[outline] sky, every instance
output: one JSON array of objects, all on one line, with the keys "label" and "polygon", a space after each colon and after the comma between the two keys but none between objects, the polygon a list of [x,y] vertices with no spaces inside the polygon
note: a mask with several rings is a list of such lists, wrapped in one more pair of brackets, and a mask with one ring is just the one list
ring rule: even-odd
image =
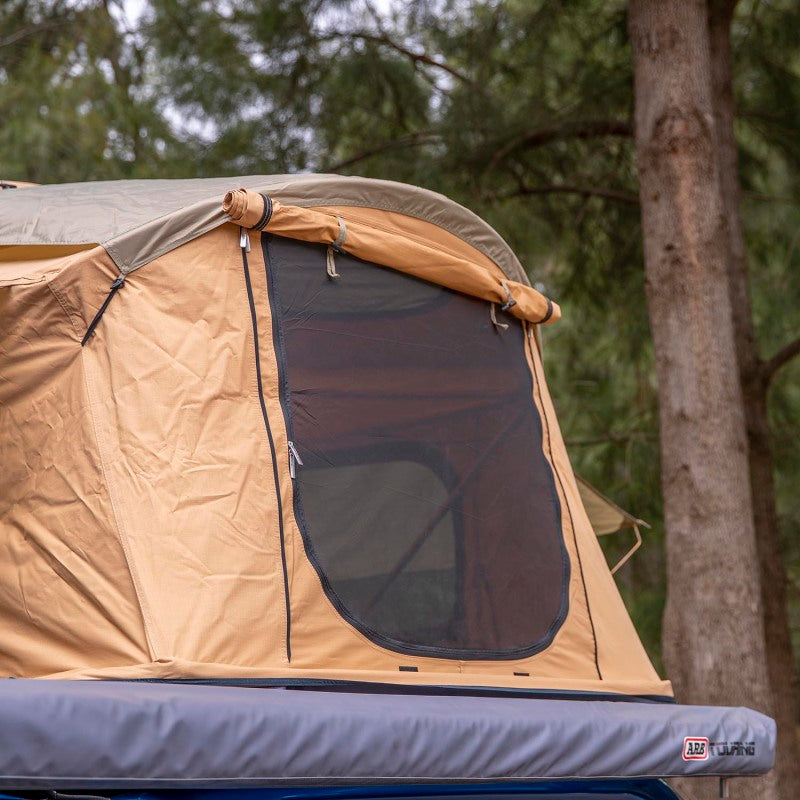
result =
[{"label": "sky", "polygon": [[126,17],[130,23],[135,22],[141,14],[146,4],[146,0],[123,0],[123,6]]}]

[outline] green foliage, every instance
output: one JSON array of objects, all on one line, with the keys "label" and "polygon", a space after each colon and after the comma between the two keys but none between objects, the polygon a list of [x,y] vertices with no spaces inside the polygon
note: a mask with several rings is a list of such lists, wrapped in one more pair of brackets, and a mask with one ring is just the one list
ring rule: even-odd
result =
[{"label": "green foliage", "polygon": [[[647,647],[657,663],[664,582],[658,443],[657,391],[646,309],[635,163],[631,135],[632,76],[623,0],[416,0],[373,5],[367,0],[148,0],[140,18],[130,26],[121,1],[11,0],[0,7],[0,175],[44,182],[105,178],[263,173],[305,170],[334,171],[407,181],[446,193],[484,216],[507,238],[534,280],[563,305],[564,320],[545,332],[545,356],[551,387],[576,469],[627,508],[652,524],[643,551],[618,574],[619,583]],[[800,332],[800,151],[797,146],[800,123],[800,7],[792,0],[742,0],[734,26],[744,201],[756,325],[762,351],[767,357]],[[792,587],[793,619],[800,649],[800,503],[796,489],[800,468],[800,363],[780,373],[770,396],[780,510]],[[612,561],[629,543],[609,537],[603,543]]]},{"label": "green foliage", "polygon": [[127,177],[154,173],[175,141],[169,126],[144,88],[140,54],[131,37],[123,34],[109,4],[13,0],[0,6],[0,113],[4,122],[0,129],[0,162],[5,175],[36,182],[55,182]]},{"label": "green foliage", "polygon": [[[741,146],[742,212],[745,224],[750,265],[754,319],[762,357],[770,358],[784,345],[800,336],[800,151],[797,146],[800,129],[800,43],[796,35],[800,9],[792,0],[776,0],[767,4],[750,0],[741,4],[733,30],[737,69],[738,134]],[[800,492],[800,358],[796,358],[779,372],[770,390],[769,405],[778,507],[788,584],[790,619],[796,654],[800,666]]]}]

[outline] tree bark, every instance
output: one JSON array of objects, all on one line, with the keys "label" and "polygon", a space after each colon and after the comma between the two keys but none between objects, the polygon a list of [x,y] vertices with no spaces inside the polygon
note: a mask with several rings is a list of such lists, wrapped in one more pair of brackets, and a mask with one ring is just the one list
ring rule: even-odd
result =
[{"label": "tree bark", "polygon": [[[758,567],[750,489],[746,424],[727,278],[727,230],[716,158],[707,11],[704,0],[631,0],[629,23],[634,65],[635,137],[644,240],[647,297],[659,385],[659,412],[668,584],[663,633],[665,663],[681,702],[749,706],[769,713],[773,710],[767,672]],[[778,800],[774,776],[733,786],[732,796],[750,800]],[[688,797],[717,798],[717,783],[690,780],[682,788]]]},{"label": "tree bark", "polygon": [[754,331],[745,244],[740,209],[740,186],[738,172],[738,155],[734,132],[735,110],[730,29],[736,0],[709,0],[709,32],[715,126],[715,145],[728,233],[728,282],[731,299],[736,347],[744,400],[749,454],[749,466],[766,641],[766,656],[774,713],[778,727],[778,749],[775,768],[781,798],[800,798],[800,749],[797,736],[798,702],[797,682],[787,609],[787,580],[781,547],[767,406],[767,396],[771,377],[759,354]]}]

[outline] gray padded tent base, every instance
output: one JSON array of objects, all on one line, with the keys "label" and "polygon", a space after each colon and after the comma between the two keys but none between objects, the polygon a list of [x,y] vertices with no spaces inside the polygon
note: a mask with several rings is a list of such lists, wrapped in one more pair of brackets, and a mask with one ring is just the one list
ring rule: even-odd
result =
[{"label": "gray padded tent base", "polygon": [[111,681],[48,681],[0,679],[0,790],[51,789],[59,790],[253,787],[257,786],[506,781],[616,777],[663,777],[683,775],[750,775],[765,773],[774,762],[775,723],[764,715],[745,709],[623,702],[352,693],[294,689]]}]

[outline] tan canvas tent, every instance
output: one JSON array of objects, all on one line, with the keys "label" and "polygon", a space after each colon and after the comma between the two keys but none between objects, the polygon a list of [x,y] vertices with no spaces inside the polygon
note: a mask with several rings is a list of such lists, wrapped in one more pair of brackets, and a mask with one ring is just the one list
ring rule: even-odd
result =
[{"label": "tan canvas tent", "polygon": [[17,677],[244,678],[479,686],[670,696],[671,686],[655,674],[626,612],[584,508],[543,375],[535,328],[559,319],[558,306],[532,288],[509,246],[481,219],[438,194],[391,182],[319,174],[182,181],[107,182],[0,191],[0,673]]}]

